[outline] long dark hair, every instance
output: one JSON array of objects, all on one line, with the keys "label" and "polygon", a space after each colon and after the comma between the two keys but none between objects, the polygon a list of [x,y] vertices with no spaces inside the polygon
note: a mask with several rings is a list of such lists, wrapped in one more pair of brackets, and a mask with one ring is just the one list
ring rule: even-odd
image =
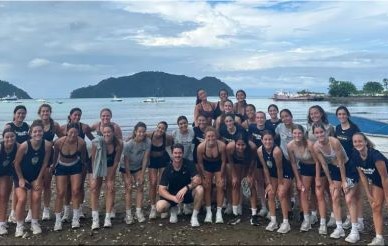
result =
[{"label": "long dark hair", "polygon": [[[27,114],[27,110],[25,106],[23,105],[17,105],[14,109],[13,114],[15,115],[18,110],[23,109]],[[15,121],[15,116],[13,116],[13,121]]]},{"label": "long dark hair", "polygon": [[196,105],[197,105],[203,101],[200,99],[199,98],[198,93],[203,90],[204,91],[206,91],[202,88],[199,88],[196,93]]},{"label": "long dark hair", "polygon": [[348,121],[351,126],[354,126],[358,128],[358,127],[350,118],[351,116],[349,111],[347,107],[343,105],[339,106],[336,110],[336,116],[337,116],[339,111],[342,110],[344,110],[348,117]]},{"label": "long dark hair", "polygon": [[238,133],[234,140],[236,145],[238,140],[242,140],[244,143],[246,147],[243,154],[244,156],[244,160],[246,161],[250,161],[252,158],[252,152],[250,147],[249,142],[247,135],[240,133]]},{"label": "long dark hair", "polygon": [[136,135],[136,131],[141,127],[145,128],[146,131],[147,127],[145,123],[140,121],[141,122],[138,122],[135,126],[133,130],[132,137],[132,139],[135,139]]},{"label": "long dark hair", "polygon": [[[237,90],[235,95],[237,99],[237,94],[241,92],[241,94],[242,92],[244,96],[246,99],[246,92],[244,90],[241,89]],[[247,105],[245,98],[243,101],[243,106],[246,107]]]},{"label": "long dark hair", "polygon": [[307,120],[308,118],[308,123],[311,124],[313,122],[310,116],[310,110],[315,108],[316,109],[321,113],[321,119],[322,123],[327,124],[329,124],[327,117],[327,115],[323,108],[321,106],[317,105],[314,105],[310,107],[308,111]]},{"label": "long dark hair", "polygon": [[68,123],[72,122],[71,121],[71,116],[73,113],[79,111],[82,116],[82,110],[80,108],[76,107],[71,109],[69,114],[68,117]]}]

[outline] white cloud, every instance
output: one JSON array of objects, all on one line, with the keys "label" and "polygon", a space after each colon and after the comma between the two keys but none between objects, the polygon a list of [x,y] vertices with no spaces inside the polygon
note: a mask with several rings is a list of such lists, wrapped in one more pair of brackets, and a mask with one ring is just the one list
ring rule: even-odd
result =
[{"label": "white cloud", "polygon": [[28,67],[33,68],[37,68],[46,66],[50,64],[51,62],[49,60],[41,58],[36,58],[32,60],[28,63]]},{"label": "white cloud", "polygon": [[61,63],[61,65],[62,68],[72,70],[86,72],[91,71],[95,71],[97,70],[96,66],[91,65],[87,64],[76,64],[65,62]]}]

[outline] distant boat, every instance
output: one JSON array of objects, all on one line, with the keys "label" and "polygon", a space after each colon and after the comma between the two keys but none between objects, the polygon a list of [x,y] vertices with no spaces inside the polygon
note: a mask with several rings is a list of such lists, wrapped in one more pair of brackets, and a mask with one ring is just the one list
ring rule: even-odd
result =
[{"label": "distant boat", "polygon": [[150,97],[143,100],[144,103],[156,103],[165,102],[165,99],[164,98],[154,97]]},{"label": "distant boat", "polygon": [[13,96],[8,95],[4,97],[1,98],[1,101],[17,101],[18,99],[18,98],[15,94],[14,92]]},{"label": "distant boat", "polygon": [[63,101],[56,101],[56,103],[61,104],[63,104]]},{"label": "distant boat", "polygon": [[323,101],[325,98],[322,94],[312,93],[301,94],[288,92],[284,91],[278,91],[273,95],[272,99],[276,101]]},{"label": "distant boat", "polygon": [[124,100],[115,96],[111,99],[111,102],[121,102]]},{"label": "distant boat", "polygon": [[44,99],[36,99],[36,102],[47,103],[49,102]]}]

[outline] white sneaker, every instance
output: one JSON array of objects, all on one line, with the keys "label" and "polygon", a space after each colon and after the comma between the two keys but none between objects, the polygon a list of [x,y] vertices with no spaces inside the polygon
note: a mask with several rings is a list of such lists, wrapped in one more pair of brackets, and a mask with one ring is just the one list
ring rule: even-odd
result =
[{"label": "white sneaker", "polygon": [[104,226],[104,228],[108,228],[112,227],[111,218],[112,217],[105,217],[104,224],[103,228]]},{"label": "white sneaker", "polygon": [[110,214],[110,218],[112,219],[116,218],[116,212],[114,208],[113,208]]},{"label": "white sneaker", "polygon": [[170,217],[169,222],[172,223],[177,223],[178,221],[178,207],[176,206],[172,207],[170,209]]},{"label": "white sneaker", "polygon": [[277,229],[278,229],[278,224],[276,222],[272,222],[272,221],[267,225],[266,229],[267,231],[271,231],[271,232]]},{"label": "white sneaker", "polygon": [[72,226],[71,224],[72,229],[80,228],[80,224],[79,219],[72,219]]},{"label": "white sneaker", "polygon": [[327,227],[336,227],[336,222],[334,217],[330,217],[330,218],[327,224]]},{"label": "white sneaker", "polygon": [[11,223],[16,224],[17,220],[16,222],[15,212],[11,211],[11,212],[8,218],[8,222]]},{"label": "white sneaker", "polygon": [[224,209],[224,214],[230,215],[230,213],[231,215],[233,211],[232,206],[232,205],[228,203],[226,206],[225,211]]},{"label": "white sneaker", "polygon": [[26,223],[31,223],[32,217],[32,211],[30,210],[29,209],[26,217],[25,220]]},{"label": "white sneaker", "polygon": [[4,235],[8,234],[8,231],[5,225],[1,225],[0,228],[0,235]]},{"label": "white sneaker", "polygon": [[157,212],[155,207],[151,207],[151,208],[149,216],[150,221],[152,219],[156,219],[157,217]]},{"label": "white sneaker", "polygon": [[268,209],[266,207],[262,207],[259,212],[258,215],[261,217],[266,217],[266,216],[268,213]]},{"label": "white sneaker", "polygon": [[242,206],[240,205],[238,205],[237,209],[237,213],[238,215],[242,215]]},{"label": "white sneaker", "polygon": [[338,239],[342,237],[345,237],[345,233],[343,229],[344,228],[338,228],[338,227],[330,234],[330,238]]},{"label": "white sneaker", "polygon": [[39,223],[32,223],[31,226],[31,230],[34,235],[41,234],[42,232],[41,228]]},{"label": "white sneaker", "polygon": [[268,212],[266,216],[266,219],[271,220],[271,216],[269,212]]},{"label": "white sneaker", "polygon": [[310,218],[310,224],[313,225],[317,223],[318,221],[318,219],[316,215],[312,215],[311,213]]},{"label": "white sneaker", "polygon": [[357,228],[360,233],[364,232],[364,223],[357,223]]},{"label": "white sneaker", "polygon": [[91,229],[94,230],[101,228],[100,227],[99,222],[99,218],[95,218],[97,219],[92,219],[92,224]]},{"label": "white sneaker", "polygon": [[142,223],[146,221],[144,220],[146,220],[142,211],[140,210],[141,211],[136,211],[136,217],[138,221],[138,222]]},{"label": "white sneaker", "polygon": [[319,234],[322,235],[327,235],[327,226],[325,224],[321,224],[319,228]]},{"label": "white sneaker", "polygon": [[24,227],[23,225],[21,226],[16,226],[15,237],[22,237],[24,234]]},{"label": "white sneaker", "polygon": [[352,230],[349,234],[345,239],[345,241],[351,243],[355,243],[359,241],[360,240],[360,236],[358,230],[354,231]]},{"label": "white sneaker", "polygon": [[204,222],[207,223],[212,223],[212,212],[207,212],[206,215]]},{"label": "white sneaker", "polygon": [[126,214],[125,221],[126,224],[129,225],[133,224],[134,223],[134,219],[132,214]]},{"label": "white sneaker", "polygon": [[383,246],[384,244],[384,238],[380,238],[374,237],[376,238],[373,238],[372,242],[367,245],[381,245]]},{"label": "white sneaker", "polygon": [[287,233],[291,230],[290,225],[288,222],[283,222],[280,227],[277,231],[278,233],[282,233],[283,234]]},{"label": "white sneaker", "polygon": [[85,219],[85,215],[83,211],[83,204],[80,204],[79,209],[79,218],[81,219]]},{"label": "white sneaker", "polygon": [[166,213],[161,213],[160,217],[161,215],[161,219],[165,219],[168,218],[168,212],[164,212]]},{"label": "white sneaker", "polygon": [[70,222],[71,218],[70,215],[70,211],[67,209],[65,209],[63,213],[62,220],[62,222]]},{"label": "white sneaker", "polygon": [[182,214],[183,208],[183,204],[181,203],[177,205],[178,210],[177,214],[180,215]]},{"label": "white sneaker", "polygon": [[62,229],[62,221],[60,220],[56,220],[55,223],[54,227],[54,231],[61,231]]},{"label": "white sneaker", "polygon": [[347,217],[345,221],[342,225],[343,229],[348,230],[346,229],[350,229],[352,225],[351,224],[351,220]]},{"label": "white sneaker", "polygon": [[311,228],[311,221],[310,223],[311,219],[310,221],[303,220],[302,224],[301,225],[300,231],[302,231],[306,232],[310,230]]},{"label": "white sneaker", "polygon": [[193,213],[193,211],[192,204],[184,204],[183,207],[183,214],[185,215],[189,215]]},{"label": "white sneaker", "polygon": [[50,210],[46,208],[44,208],[42,214],[42,221],[49,220],[50,220]]},{"label": "white sneaker", "polygon": [[223,224],[224,222],[223,217],[221,212],[217,212],[216,215],[216,222],[214,223],[219,224]]},{"label": "white sneaker", "polygon": [[197,217],[192,216],[191,219],[190,224],[191,222],[191,227],[199,227],[200,225]]}]

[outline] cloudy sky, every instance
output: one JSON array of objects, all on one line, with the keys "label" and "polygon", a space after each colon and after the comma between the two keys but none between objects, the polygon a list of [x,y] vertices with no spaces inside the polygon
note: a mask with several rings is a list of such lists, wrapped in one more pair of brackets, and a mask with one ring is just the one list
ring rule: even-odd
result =
[{"label": "cloudy sky", "polygon": [[200,79],[205,76],[216,76],[235,89],[245,89],[249,95],[268,95],[279,89],[295,91],[302,89],[327,92],[329,77],[351,81],[360,89],[366,81],[381,81],[388,76],[388,1],[253,1],[243,0],[239,1],[155,1],[57,2],[0,2],[0,80],[5,80],[27,91],[32,97],[39,98],[69,97],[71,91],[82,86],[93,85],[106,78],[129,75],[142,71],[162,71],[174,74],[182,74]]}]

